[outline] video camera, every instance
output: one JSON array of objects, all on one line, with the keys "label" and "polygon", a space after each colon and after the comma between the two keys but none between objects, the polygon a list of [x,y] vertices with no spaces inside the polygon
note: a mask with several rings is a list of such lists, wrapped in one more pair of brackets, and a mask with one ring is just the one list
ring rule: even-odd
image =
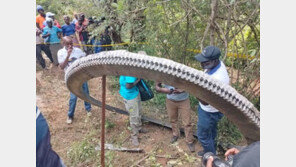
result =
[{"label": "video camera", "polygon": [[229,155],[227,158],[229,159],[226,161],[222,160],[217,156],[212,153],[213,152],[208,152],[206,153],[205,153],[202,159],[202,166],[205,167],[206,167],[207,162],[210,156],[212,156],[214,160],[213,161],[212,167],[231,167],[233,163],[233,155]]},{"label": "video camera", "polygon": [[105,20],[107,19],[104,17],[99,18],[101,19],[97,19],[94,17],[89,17],[88,20],[89,20],[89,24],[94,24],[99,25],[101,23]]}]

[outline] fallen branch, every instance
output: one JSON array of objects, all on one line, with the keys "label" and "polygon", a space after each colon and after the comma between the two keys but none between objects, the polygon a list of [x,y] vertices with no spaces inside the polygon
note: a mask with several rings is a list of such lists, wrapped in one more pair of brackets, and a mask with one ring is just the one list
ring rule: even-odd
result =
[{"label": "fallen branch", "polygon": [[155,157],[160,158],[173,159],[177,159],[179,157],[169,157],[161,155],[155,155]]},{"label": "fallen branch", "polygon": [[130,137],[130,135],[128,135],[123,141],[122,143],[125,143]]},{"label": "fallen branch", "polygon": [[[127,152],[134,152],[139,153],[143,152],[143,149],[139,148],[129,149],[131,148],[120,147],[116,147],[111,144],[105,144],[105,149],[108,150],[118,151]],[[100,145],[99,145],[94,149],[96,150],[100,150]]]},{"label": "fallen branch", "polygon": [[137,166],[142,162],[149,157],[149,154],[143,157],[143,158],[136,162],[136,164],[132,166]]}]

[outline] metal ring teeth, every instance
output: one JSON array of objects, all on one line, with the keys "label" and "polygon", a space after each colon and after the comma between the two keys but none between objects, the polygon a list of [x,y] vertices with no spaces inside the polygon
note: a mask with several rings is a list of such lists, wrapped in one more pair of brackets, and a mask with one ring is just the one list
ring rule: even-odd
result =
[{"label": "metal ring teeth", "polygon": [[[255,124],[260,125],[260,117],[255,114],[256,110],[251,110],[254,106],[248,100],[238,93],[231,86],[222,84],[221,82],[213,79],[204,73],[192,68],[179,63],[174,62],[166,59],[148,56],[128,52],[124,50],[118,50],[114,51],[102,52],[98,54],[82,58],[78,61],[75,61],[66,71],[65,80],[67,81],[70,76],[81,69],[86,67],[103,64],[121,65],[138,67],[148,69],[152,71],[157,71],[171,75],[172,75],[198,85],[218,95],[225,100],[229,102],[243,112],[255,122]],[[88,76],[94,77],[96,73],[101,73],[96,71],[93,73],[90,71],[85,71]]]}]

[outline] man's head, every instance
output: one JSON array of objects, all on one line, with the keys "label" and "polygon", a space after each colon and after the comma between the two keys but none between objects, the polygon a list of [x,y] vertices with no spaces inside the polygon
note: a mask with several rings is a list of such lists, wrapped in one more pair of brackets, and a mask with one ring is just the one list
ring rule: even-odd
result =
[{"label": "man's head", "polygon": [[53,20],[50,18],[46,18],[46,22],[49,28],[52,28],[53,24]]},{"label": "man's head", "polygon": [[67,36],[66,36],[62,38],[63,44],[64,45],[66,49],[73,48],[73,41],[71,37]]},{"label": "man's head", "polygon": [[64,22],[68,25],[70,24],[70,17],[66,15],[62,18],[64,18]]},{"label": "man's head", "polygon": [[85,17],[84,13],[80,13],[80,16],[83,21],[84,21]]},{"label": "man's head", "polygon": [[221,54],[221,53],[220,49],[214,46],[207,46],[207,47],[203,49],[203,51],[195,56],[195,59],[200,62],[203,69],[211,69],[215,67],[219,64],[219,58]]},{"label": "man's head", "polygon": [[78,19],[78,15],[79,17],[78,13],[74,12],[73,14],[75,19],[79,20]]},{"label": "man's head", "polygon": [[43,7],[41,5],[37,5],[37,12],[41,15],[46,15],[44,14],[44,10]]},{"label": "man's head", "polygon": [[79,25],[83,25],[82,24],[84,20],[80,15],[78,18],[78,21]]},{"label": "man's head", "polygon": [[201,62],[201,65],[203,69],[213,69],[214,68],[219,64],[220,60],[218,59],[213,59],[215,60],[210,60],[205,62]]},{"label": "man's head", "polygon": [[47,18],[50,18],[54,20],[54,15],[56,14],[49,12],[47,12],[46,15]]}]

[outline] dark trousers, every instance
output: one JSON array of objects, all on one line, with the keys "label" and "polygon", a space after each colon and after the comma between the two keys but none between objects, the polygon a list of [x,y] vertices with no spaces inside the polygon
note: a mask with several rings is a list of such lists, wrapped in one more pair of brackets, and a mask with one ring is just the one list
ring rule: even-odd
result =
[{"label": "dark trousers", "polygon": [[47,56],[50,60],[52,63],[53,61],[53,60],[51,52],[49,48],[49,45],[43,44],[37,44],[36,47],[36,58],[41,66],[43,67],[41,68],[45,68],[46,66],[44,58],[42,56],[41,51],[43,51]]},{"label": "dark trousers", "polygon": [[224,115],[220,112],[211,113],[209,112],[204,111],[199,105],[198,108],[198,116],[197,129],[197,133],[198,139],[202,146],[204,150],[204,152],[211,152],[215,154],[216,154],[216,143],[215,139],[217,135],[217,126],[218,122],[223,116]]}]

